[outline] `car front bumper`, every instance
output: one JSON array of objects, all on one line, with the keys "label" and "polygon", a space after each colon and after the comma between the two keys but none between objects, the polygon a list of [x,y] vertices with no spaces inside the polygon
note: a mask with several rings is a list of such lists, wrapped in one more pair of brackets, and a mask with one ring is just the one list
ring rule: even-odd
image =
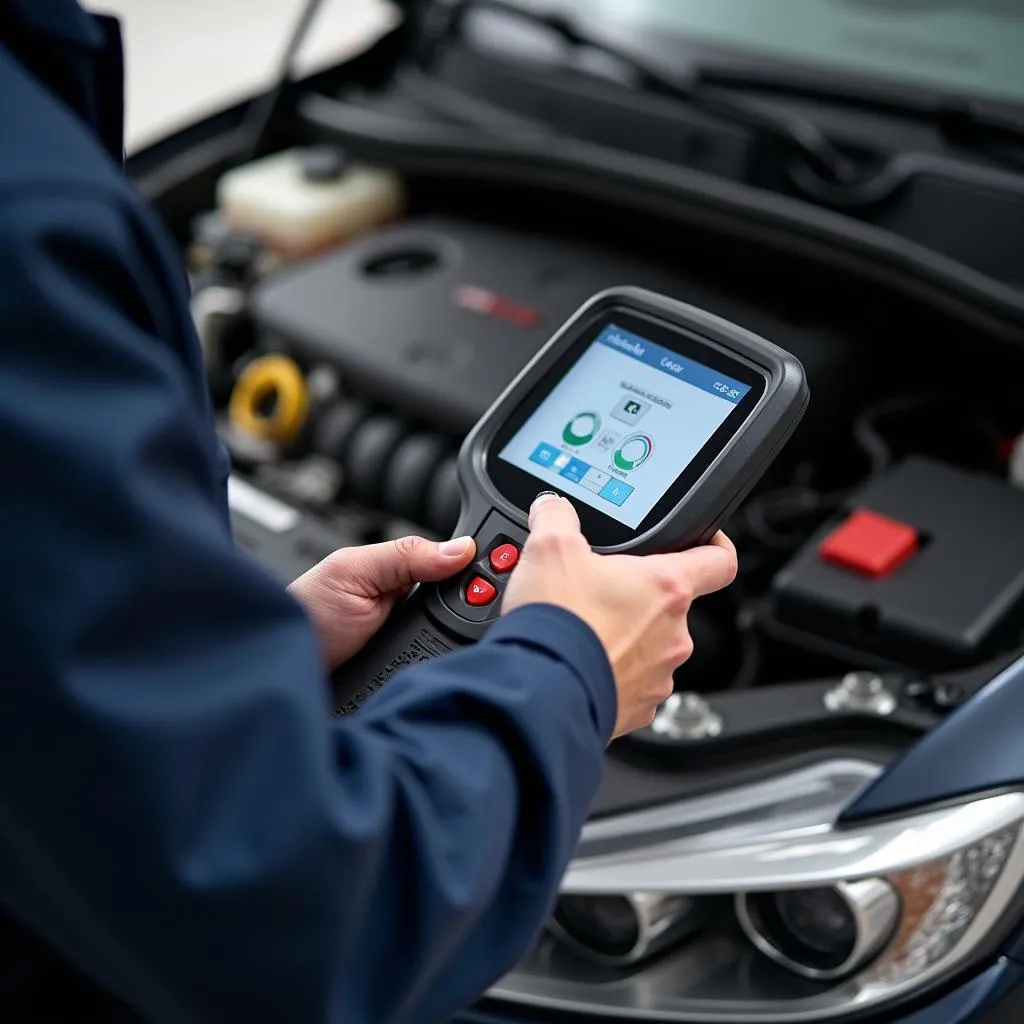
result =
[{"label": "car front bumper", "polygon": [[[900,1016],[876,1014],[857,1018],[865,1024],[962,1024],[1020,1024],[1024,1019],[1024,966],[1009,958],[1003,957],[953,990]],[[479,1007],[457,1016],[451,1024],[573,1024],[585,1020],[597,1024],[589,1014],[576,1015],[571,1012],[509,1006],[485,1002]],[[606,1024],[625,1024],[637,1021],[656,1022],[658,1018],[639,1008],[628,1016],[606,1018]]]}]

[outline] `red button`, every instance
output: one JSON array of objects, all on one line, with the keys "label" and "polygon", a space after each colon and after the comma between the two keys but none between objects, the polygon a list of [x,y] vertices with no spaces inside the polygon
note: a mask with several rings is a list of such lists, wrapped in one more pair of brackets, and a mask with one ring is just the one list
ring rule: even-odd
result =
[{"label": "red button", "polygon": [[866,509],[859,509],[821,543],[818,553],[822,560],[855,571],[872,578],[879,579],[889,575],[916,553],[919,545],[919,536],[916,529],[899,521]]},{"label": "red button", "polygon": [[506,543],[491,550],[489,558],[491,567],[496,573],[503,573],[511,571],[517,563],[519,558],[519,550],[514,544]]},{"label": "red button", "polygon": [[479,576],[475,576],[468,584],[465,593],[465,598],[468,604],[476,607],[488,605],[494,600],[497,594],[496,588],[486,580]]}]

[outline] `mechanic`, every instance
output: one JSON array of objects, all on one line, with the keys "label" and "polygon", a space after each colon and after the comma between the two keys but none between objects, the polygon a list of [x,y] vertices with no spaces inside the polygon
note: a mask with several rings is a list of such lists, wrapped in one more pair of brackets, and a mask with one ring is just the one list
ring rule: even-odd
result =
[{"label": "mechanic", "polygon": [[685,618],[691,600],[731,582],[736,555],[726,538],[684,554],[637,558],[592,554],[568,501],[545,497],[533,506],[531,536],[507,591],[506,613],[482,644],[409,671],[351,720],[332,719],[324,673],[360,648],[412,582],[446,578],[473,558],[472,542],[416,539],[337,552],[285,590],[234,551],[226,501],[227,460],[215,437],[183,271],[164,229],[123,179],[121,63],[117,23],[85,13],[73,0],[0,0],[0,467],[4,536],[0,557],[0,643],[4,660],[0,729],[0,1016],[5,1022],[74,1020],[435,1022],[469,1002],[525,954],[548,914],[598,783],[609,738],[648,723],[691,647]]}]

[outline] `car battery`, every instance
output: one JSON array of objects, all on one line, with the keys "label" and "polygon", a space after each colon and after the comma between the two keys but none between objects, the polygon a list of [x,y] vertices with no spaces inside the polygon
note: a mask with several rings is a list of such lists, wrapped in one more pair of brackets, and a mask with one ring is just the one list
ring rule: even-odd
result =
[{"label": "car battery", "polygon": [[873,481],[845,502],[841,513],[820,530],[775,577],[764,620],[768,629],[801,634],[806,643],[828,647],[844,656],[928,671],[974,663],[1018,641],[1024,624],[1024,495],[996,478],[984,477],[925,458],[911,457]]}]

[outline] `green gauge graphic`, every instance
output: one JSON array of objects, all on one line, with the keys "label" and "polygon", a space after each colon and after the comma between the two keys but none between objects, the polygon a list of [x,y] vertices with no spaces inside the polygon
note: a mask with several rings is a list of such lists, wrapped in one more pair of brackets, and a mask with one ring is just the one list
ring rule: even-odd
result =
[{"label": "green gauge graphic", "polygon": [[564,428],[562,438],[568,444],[575,446],[581,446],[590,442],[601,427],[601,418],[594,412],[583,412],[576,415]]},{"label": "green gauge graphic", "polygon": [[633,434],[624,440],[614,453],[613,460],[615,466],[624,471],[631,471],[644,464],[649,458],[653,450],[653,441],[649,435],[643,434]]}]

